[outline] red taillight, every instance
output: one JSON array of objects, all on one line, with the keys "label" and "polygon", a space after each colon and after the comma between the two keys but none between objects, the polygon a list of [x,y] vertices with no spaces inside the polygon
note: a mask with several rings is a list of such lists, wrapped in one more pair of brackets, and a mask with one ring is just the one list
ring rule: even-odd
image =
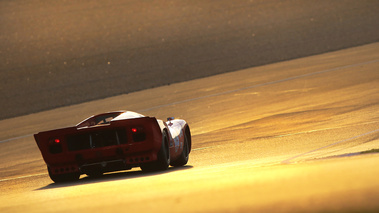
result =
[{"label": "red taillight", "polygon": [[57,138],[51,138],[50,137],[49,142],[50,145],[61,144],[62,140],[61,142],[61,139]]},{"label": "red taillight", "polygon": [[132,137],[134,142],[138,142],[146,140],[146,135],[143,127],[133,127],[132,129],[131,127]]},{"label": "red taillight", "polygon": [[50,153],[55,154],[60,153],[64,150],[62,150],[61,140],[58,138],[51,138],[49,141],[49,149]]}]

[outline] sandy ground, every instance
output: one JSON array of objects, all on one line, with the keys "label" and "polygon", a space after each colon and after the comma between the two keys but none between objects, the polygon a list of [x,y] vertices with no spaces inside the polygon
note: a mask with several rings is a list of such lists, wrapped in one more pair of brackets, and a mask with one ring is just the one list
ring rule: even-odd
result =
[{"label": "sandy ground", "polygon": [[[375,151],[365,154],[361,152],[379,149],[379,42],[368,45],[320,55],[238,71],[104,99],[0,121],[0,161],[1,212],[65,212],[69,211],[102,212],[314,212],[377,212],[379,208],[379,168],[379,156]],[[143,174],[139,169],[106,175],[97,179],[88,179],[84,174],[78,182],[69,184],[53,184],[48,177],[43,161],[31,135],[39,131],[72,125],[95,113],[120,109],[127,109],[164,119],[170,116],[186,119],[191,126],[193,137],[193,148],[188,165],[182,168],[171,168],[166,172]]]}]

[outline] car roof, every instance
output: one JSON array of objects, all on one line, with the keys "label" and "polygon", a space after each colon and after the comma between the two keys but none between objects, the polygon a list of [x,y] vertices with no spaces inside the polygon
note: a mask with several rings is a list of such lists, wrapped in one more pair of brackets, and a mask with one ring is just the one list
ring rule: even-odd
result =
[{"label": "car roof", "polygon": [[111,120],[114,121],[119,120],[132,119],[136,118],[147,117],[143,115],[135,112],[129,111],[125,111],[125,112],[119,115],[113,119]]}]

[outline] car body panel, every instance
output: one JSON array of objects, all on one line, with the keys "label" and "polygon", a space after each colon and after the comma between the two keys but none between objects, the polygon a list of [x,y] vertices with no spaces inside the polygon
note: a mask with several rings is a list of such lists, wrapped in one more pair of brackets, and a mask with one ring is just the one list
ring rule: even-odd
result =
[{"label": "car body panel", "polygon": [[106,172],[130,169],[157,160],[157,156],[162,144],[163,133],[165,132],[169,139],[170,159],[174,160],[179,157],[183,150],[184,132],[188,125],[184,120],[179,119],[175,119],[164,122],[154,117],[149,117],[136,113],[128,111],[115,111],[92,116],[86,119],[75,126],[47,131],[40,132],[34,135],[35,140],[48,167],[51,174],[63,174],[77,172],[81,174],[86,174],[90,170],[100,169],[102,172]]}]

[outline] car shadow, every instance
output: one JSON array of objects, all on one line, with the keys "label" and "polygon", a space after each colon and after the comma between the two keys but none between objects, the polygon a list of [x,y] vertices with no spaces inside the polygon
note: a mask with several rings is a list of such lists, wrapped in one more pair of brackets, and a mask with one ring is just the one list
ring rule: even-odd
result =
[{"label": "car shadow", "polygon": [[139,178],[152,176],[169,173],[177,171],[189,169],[193,168],[193,166],[189,165],[184,165],[186,166],[176,167],[170,167],[166,170],[162,171],[150,172],[144,172],[140,170],[128,170],[112,173],[107,173],[99,177],[89,177],[85,175],[82,175],[80,179],[76,181],[61,183],[52,183],[43,187],[34,190],[34,191],[51,189],[58,188],[70,187],[75,186],[89,184],[104,182],[114,181],[121,180]]}]

